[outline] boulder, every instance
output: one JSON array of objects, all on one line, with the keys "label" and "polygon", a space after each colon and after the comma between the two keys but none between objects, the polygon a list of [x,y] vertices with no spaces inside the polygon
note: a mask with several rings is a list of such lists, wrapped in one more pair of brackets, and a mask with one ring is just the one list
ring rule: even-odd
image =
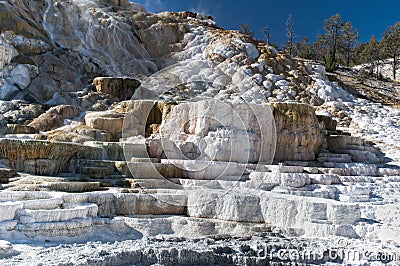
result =
[{"label": "boulder", "polygon": [[71,119],[76,117],[80,115],[82,111],[80,108],[74,106],[68,105],[59,105],[51,108],[46,112],[35,119],[27,126],[29,126],[39,131],[47,131],[55,129],[64,126],[65,119]]},{"label": "boulder", "polygon": [[124,115],[122,114],[110,111],[105,112],[88,112],[85,116],[84,120],[86,126],[92,129],[95,129],[107,132],[111,135],[111,140],[118,141],[122,136],[122,131],[124,120]]},{"label": "boulder", "polygon": [[0,164],[0,183],[8,183],[9,178],[11,178],[15,176],[17,174],[15,170],[11,169],[8,167],[2,164]]},{"label": "boulder", "polygon": [[6,100],[10,101],[14,99],[22,99],[26,93],[25,90],[31,83],[32,79],[37,76],[38,70],[36,66],[28,64],[9,64],[1,70],[1,81],[0,100]]},{"label": "boulder", "polygon": [[14,85],[9,83],[5,83],[0,89],[0,99],[3,100],[9,101],[15,99],[19,92],[19,89]]}]

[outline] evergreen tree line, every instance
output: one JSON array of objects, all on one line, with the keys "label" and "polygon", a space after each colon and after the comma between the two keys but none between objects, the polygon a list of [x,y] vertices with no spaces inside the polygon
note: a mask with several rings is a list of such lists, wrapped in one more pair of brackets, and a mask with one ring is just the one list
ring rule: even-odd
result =
[{"label": "evergreen tree line", "polygon": [[[282,48],[286,53],[294,57],[316,60],[325,64],[327,71],[333,71],[337,69],[339,65],[349,67],[360,64],[369,63],[371,66],[371,76],[374,72],[379,79],[380,67],[385,60],[390,59],[393,69],[393,79],[396,79],[396,70],[399,64],[400,48],[400,22],[388,27],[384,33],[380,41],[373,35],[368,43],[359,42],[359,33],[353,26],[350,21],[344,21],[339,14],[334,15],[324,21],[323,26],[323,34],[319,35],[314,43],[309,43],[309,38],[305,37],[299,41],[295,32],[295,26],[293,16],[289,13],[286,23],[286,41]],[[278,45],[271,43],[271,39],[269,27],[267,25],[263,30],[266,42],[278,48]],[[242,24],[240,27],[242,32],[254,37],[254,32],[251,31],[251,26]]]}]

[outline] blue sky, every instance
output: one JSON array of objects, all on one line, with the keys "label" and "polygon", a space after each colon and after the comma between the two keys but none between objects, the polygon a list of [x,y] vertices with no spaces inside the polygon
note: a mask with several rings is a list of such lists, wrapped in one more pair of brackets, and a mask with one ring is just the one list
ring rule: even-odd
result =
[{"label": "blue sky", "polygon": [[386,27],[400,21],[400,0],[383,0],[379,1],[365,0],[273,0],[248,0],[244,1],[226,0],[213,1],[211,0],[135,0],[134,2],[143,4],[149,12],[157,13],[163,11],[181,11],[185,10],[203,13],[214,16],[218,26],[228,29],[238,29],[240,24],[250,24],[257,37],[262,38],[262,29],[265,25],[269,26],[271,34],[271,42],[281,45],[285,40],[285,23],[290,12],[294,19],[297,38],[299,41],[303,37],[308,37],[313,41],[318,34],[323,32],[322,27],[324,19],[338,13],[342,16],[343,20],[351,21],[354,27],[358,29],[360,33],[360,41],[364,42],[369,40],[374,33],[379,40]]}]

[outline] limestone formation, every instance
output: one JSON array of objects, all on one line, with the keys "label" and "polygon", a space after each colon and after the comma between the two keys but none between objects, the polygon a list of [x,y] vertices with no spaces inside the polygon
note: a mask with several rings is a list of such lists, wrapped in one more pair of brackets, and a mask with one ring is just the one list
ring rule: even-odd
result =
[{"label": "limestone formation", "polygon": [[310,259],[281,259],[275,252],[291,249],[295,251],[323,250],[319,264],[353,264],[348,258],[332,261],[326,250],[353,251],[360,254],[381,251],[397,252],[400,241],[399,222],[400,142],[399,121],[400,111],[369,96],[376,90],[395,100],[395,83],[387,84],[365,95],[352,88],[343,89],[341,83],[330,81],[323,66],[316,62],[291,57],[267,44],[239,32],[220,29],[211,17],[191,12],[148,13],[143,7],[126,0],[0,1],[0,224],[0,247],[0,259],[4,264],[123,265],[154,265],[221,264],[225,265],[312,264]]},{"label": "limestone formation", "polygon": [[132,97],[136,89],[140,86],[140,82],[134,79],[126,78],[120,78],[102,77],[98,77],[93,80],[93,84],[96,88],[97,92],[108,94],[114,97],[118,98],[119,101],[128,100]]},{"label": "limestone formation", "polygon": [[6,134],[33,134],[38,133],[38,130],[35,128],[31,126],[27,126],[19,124],[7,124],[7,129]]},{"label": "limestone formation", "polygon": [[124,117],[125,115],[114,112],[91,112],[86,114],[84,119],[86,126],[90,127],[90,128],[99,130],[103,130],[110,133],[112,140],[117,141],[122,137],[122,132]]},{"label": "limestone formation", "polygon": [[322,141],[317,119],[314,111],[310,106],[303,104],[277,103],[272,103],[274,110],[274,116],[277,134],[277,147],[275,156],[275,160],[311,161],[315,159],[315,156],[321,147]]},{"label": "limestone formation", "polygon": [[[161,137],[173,141],[181,149],[184,157],[193,158],[193,156],[198,156],[200,160],[219,161],[231,161],[244,163],[265,162],[273,161],[275,138],[275,127],[271,110],[269,105],[258,105],[238,104],[234,105],[208,100],[197,102],[180,104],[174,107],[166,119],[162,122],[159,130]],[[167,158],[174,159],[174,154],[166,154]],[[189,145],[193,143],[192,148],[186,149]]]},{"label": "limestone formation", "polygon": [[79,145],[68,143],[54,143],[43,141],[22,140],[10,139],[0,139],[0,158],[4,160],[4,164],[18,171],[43,175],[52,175],[61,172],[66,171],[69,166],[68,164],[70,159],[76,155],[80,147]]},{"label": "limestone formation", "polygon": [[131,137],[140,135],[144,137],[148,137],[154,134],[156,135],[162,122],[169,114],[176,103],[163,101],[139,100],[140,101],[134,100],[136,101],[129,101],[123,102],[114,110],[118,112],[126,114],[125,116],[123,128],[124,139]]}]

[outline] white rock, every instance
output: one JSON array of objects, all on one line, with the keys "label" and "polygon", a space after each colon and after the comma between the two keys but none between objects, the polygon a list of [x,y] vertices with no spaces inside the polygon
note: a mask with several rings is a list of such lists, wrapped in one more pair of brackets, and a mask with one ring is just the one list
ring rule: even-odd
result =
[{"label": "white rock", "polygon": [[269,51],[273,52],[275,55],[279,54],[279,52],[275,47],[271,46],[268,47]]},{"label": "white rock", "polygon": [[251,69],[249,68],[243,68],[243,74],[250,77],[251,75],[252,77],[253,73]]},{"label": "white rock", "polygon": [[21,224],[21,223],[17,225],[17,230],[23,234],[29,237],[33,237],[40,236],[50,237],[65,236],[70,237],[82,235],[91,231],[93,227],[91,218],[86,218],[84,219],[75,219],[67,221],[61,222],[39,222],[35,223]]},{"label": "white rock", "polygon": [[329,117],[333,117],[331,116],[333,115],[326,110],[318,110],[320,111],[316,111],[316,115]]},{"label": "white rock", "polygon": [[74,208],[47,210],[31,210],[27,209],[20,211],[20,223],[26,224],[34,222],[44,223],[53,222],[62,222],[71,220],[79,218],[96,217],[98,208],[96,204],[89,204],[91,205],[78,206]]},{"label": "white rock", "polygon": [[9,242],[4,240],[0,240],[0,259],[3,259],[13,255],[15,253],[16,253],[14,249],[13,250],[13,245]]},{"label": "white rock", "polygon": [[31,80],[30,77],[30,73],[29,69],[25,65],[19,64],[10,72],[10,78],[12,82],[12,84],[16,84],[17,85],[21,88],[25,88],[29,85]]},{"label": "white rock", "polygon": [[313,183],[327,185],[336,184],[340,182],[340,180],[338,176],[337,175],[321,174],[312,174],[314,175],[310,175],[311,182]]},{"label": "white rock", "polygon": [[276,172],[259,172],[255,171],[250,173],[249,178],[250,180],[259,181],[260,181],[278,186],[280,185],[281,181],[280,173]]},{"label": "white rock", "polygon": [[257,68],[259,72],[262,72],[264,69],[265,63],[263,60],[261,63],[257,63],[251,64],[252,69],[253,68]]},{"label": "white rock", "polygon": [[[354,237],[354,230],[351,230],[351,225],[360,220],[360,210],[357,204],[338,203],[332,200],[308,198],[305,200],[301,197],[265,192],[254,194],[250,197],[243,191],[234,190],[227,194],[222,191],[210,191],[202,190],[200,191],[193,191],[188,194],[188,215],[193,217],[214,218],[235,221],[253,221],[264,222],[271,225],[287,228],[296,228],[305,230],[309,223],[315,223],[321,230],[324,224],[332,223],[330,228],[326,228],[318,234],[321,236],[336,235],[340,235],[348,237]],[[348,231],[337,230],[345,225]],[[242,215],[242,212],[248,214],[250,215]]]},{"label": "white rock", "polygon": [[268,90],[270,90],[272,86],[273,85],[271,81],[268,80],[263,82],[263,86]]},{"label": "white rock", "polygon": [[282,80],[284,78],[278,75],[272,74],[267,74],[266,77],[267,79],[275,83],[278,81]]},{"label": "white rock", "polygon": [[252,78],[256,83],[257,85],[261,85],[262,83],[262,79],[263,79],[261,74],[256,74],[252,76]]},{"label": "white rock", "polygon": [[0,205],[0,222],[12,220],[14,220],[16,215],[17,210],[22,209],[23,205],[21,202],[1,202]]},{"label": "white rock", "polygon": [[254,59],[258,58],[259,54],[260,54],[257,48],[252,44],[248,43],[244,43],[245,47],[246,47],[246,51],[248,55],[249,56]]},{"label": "white rock", "polygon": [[231,58],[233,57],[235,53],[228,47],[226,47],[221,44],[220,44],[216,46],[213,52],[221,55],[222,57],[227,58]]},{"label": "white rock", "polygon": [[280,180],[280,182],[282,187],[304,187],[305,185],[310,184],[310,177],[308,174],[296,173],[280,173],[281,182]]},{"label": "white rock", "polygon": [[291,83],[286,80],[282,79],[283,80],[279,80],[275,82],[275,85],[279,87],[284,87],[290,85]]}]

